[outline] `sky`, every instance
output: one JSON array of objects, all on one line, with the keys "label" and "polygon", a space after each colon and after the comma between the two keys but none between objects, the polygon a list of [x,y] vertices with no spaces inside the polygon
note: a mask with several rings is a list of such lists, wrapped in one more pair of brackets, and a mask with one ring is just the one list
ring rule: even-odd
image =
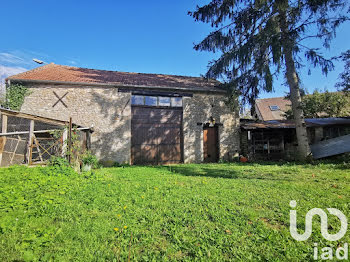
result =
[{"label": "sky", "polygon": [[[210,53],[194,51],[193,45],[203,39],[211,30],[209,25],[196,22],[186,12],[195,10],[196,5],[202,5],[209,1],[180,0],[174,1],[165,1],[155,0],[143,1],[139,0],[129,1],[102,0],[98,1],[86,0],[7,0],[1,2],[0,26],[1,30],[0,53],[0,79],[39,66],[31,60],[35,58],[51,63],[88,68],[131,72],[173,74],[179,75],[196,76],[205,75],[208,62],[219,55]],[[343,63],[337,63],[335,71],[330,73],[327,77],[322,75],[320,69],[313,69],[311,75],[307,74],[308,68],[302,69],[301,76],[302,83],[309,93],[316,89],[334,91],[338,75],[343,69]],[[349,32],[350,24],[346,23],[340,28],[336,40],[332,42],[332,47],[325,54],[331,56],[336,55],[349,48],[350,37]],[[283,84],[284,79],[280,78],[274,84],[275,93],[261,94],[261,98],[279,96],[284,96],[287,89]]]}]

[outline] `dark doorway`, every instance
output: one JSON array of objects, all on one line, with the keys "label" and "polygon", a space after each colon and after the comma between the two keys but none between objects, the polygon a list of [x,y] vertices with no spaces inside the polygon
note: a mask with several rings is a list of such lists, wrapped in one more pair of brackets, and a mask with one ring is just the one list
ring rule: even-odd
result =
[{"label": "dark doorway", "polygon": [[219,127],[216,126],[212,127],[204,127],[203,130],[203,140],[204,158],[204,162],[208,163],[213,162],[217,162],[219,158],[218,137],[218,128]]}]

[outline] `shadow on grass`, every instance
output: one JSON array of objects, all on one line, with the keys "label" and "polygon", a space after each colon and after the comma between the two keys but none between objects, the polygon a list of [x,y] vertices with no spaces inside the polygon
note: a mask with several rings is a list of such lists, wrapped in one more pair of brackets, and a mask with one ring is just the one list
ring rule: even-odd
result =
[{"label": "shadow on grass", "polygon": [[219,168],[216,166],[211,167],[211,168],[204,164],[199,164],[197,165],[190,165],[168,166],[155,166],[155,168],[161,169],[165,169],[169,171],[180,175],[187,176],[191,176],[208,177],[217,178],[240,179],[248,179],[261,180],[292,181],[291,176],[284,174],[277,174],[274,172],[263,172],[247,170],[238,171],[228,167],[227,169]]}]

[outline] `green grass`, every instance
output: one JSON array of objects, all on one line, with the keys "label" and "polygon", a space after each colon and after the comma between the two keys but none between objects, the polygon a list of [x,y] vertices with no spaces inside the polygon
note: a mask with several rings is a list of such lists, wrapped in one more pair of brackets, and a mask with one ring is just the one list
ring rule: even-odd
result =
[{"label": "green grass", "polygon": [[[287,260],[296,261],[312,260],[313,243],[317,242],[321,246],[335,246],[350,241],[349,233],[342,239],[336,242],[326,242],[320,234],[319,218],[314,220],[314,233],[310,239],[304,242],[295,241],[289,234],[289,200],[298,200],[298,226],[303,230],[305,214],[308,210],[315,207],[324,208],[332,207],[338,208],[350,219],[350,171],[341,165],[323,164],[318,165],[232,164],[195,164],[166,167],[143,167],[105,168],[86,174],[59,175],[53,168],[38,168],[15,167],[0,169],[0,261],[127,261],[129,256],[131,261],[189,261],[260,260],[283,261]],[[339,222],[329,215],[330,233],[337,231]]]}]

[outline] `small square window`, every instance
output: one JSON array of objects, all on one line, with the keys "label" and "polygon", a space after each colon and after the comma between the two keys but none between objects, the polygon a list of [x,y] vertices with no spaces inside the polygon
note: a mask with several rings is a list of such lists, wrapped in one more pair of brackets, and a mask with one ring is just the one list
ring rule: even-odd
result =
[{"label": "small square window", "polygon": [[132,98],[132,105],[144,105],[144,96],[137,95],[133,95]]},{"label": "small square window", "polygon": [[182,107],[182,97],[172,97],[171,100],[171,106],[174,107]]},{"label": "small square window", "polygon": [[157,106],[157,97],[149,96],[145,96],[145,105],[150,106]]},{"label": "small square window", "polygon": [[279,106],[275,105],[270,105],[272,106],[269,106],[271,111],[279,111],[280,110]]},{"label": "small square window", "polygon": [[157,105],[162,106],[170,106],[170,97],[159,97],[159,104]]}]

